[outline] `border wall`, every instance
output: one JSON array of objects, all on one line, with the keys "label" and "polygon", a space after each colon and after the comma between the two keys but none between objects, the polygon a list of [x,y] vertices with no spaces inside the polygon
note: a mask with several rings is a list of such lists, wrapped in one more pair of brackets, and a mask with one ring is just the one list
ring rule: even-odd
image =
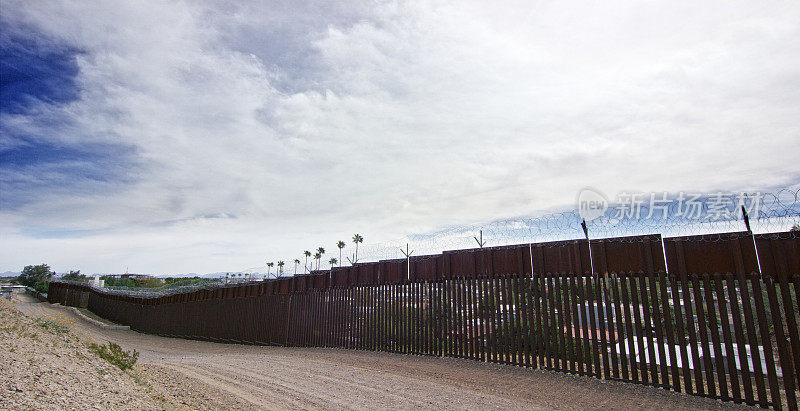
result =
[{"label": "border wall", "polygon": [[763,407],[797,409],[800,381],[800,315],[797,308],[800,289],[800,232],[788,232],[752,235],[748,232],[665,238],[658,235],[550,242],[445,252],[441,254],[375,262],[258,282],[157,297],[121,295],[83,285],[51,282],[48,301],[88,308],[96,314],[139,331],[166,336],[222,342],[309,347],[335,347],[464,358],[552,370],[641,384]]}]

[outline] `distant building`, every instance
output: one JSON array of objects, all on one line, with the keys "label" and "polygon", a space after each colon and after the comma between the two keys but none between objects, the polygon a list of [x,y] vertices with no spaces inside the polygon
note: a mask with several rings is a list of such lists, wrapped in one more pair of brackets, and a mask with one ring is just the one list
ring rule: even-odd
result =
[{"label": "distant building", "polygon": [[112,274],[107,276],[107,277],[124,279],[128,278],[140,280],[146,279],[155,278],[154,276],[145,274],[131,274],[125,273],[127,274]]}]

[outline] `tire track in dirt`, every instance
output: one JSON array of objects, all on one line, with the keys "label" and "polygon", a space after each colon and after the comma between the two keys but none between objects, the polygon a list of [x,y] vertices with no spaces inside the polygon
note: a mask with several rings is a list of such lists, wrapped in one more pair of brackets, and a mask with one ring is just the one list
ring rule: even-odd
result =
[{"label": "tire track in dirt", "polygon": [[[263,372],[249,371],[244,368],[220,364],[202,364],[194,367],[209,372],[216,377],[233,384],[238,384],[244,388],[263,395],[266,390],[272,397],[281,398],[293,408],[318,408],[325,405],[331,405],[329,401],[312,391],[295,388],[299,385],[305,388],[310,388],[308,376],[294,372],[288,372],[282,373],[283,377],[273,374],[267,374]],[[303,384],[298,384],[297,381],[303,381]]]},{"label": "tire track in dirt", "polygon": [[[305,409],[309,408],[309,404],[303,402],[301,397],[294,397],[291,401],[287,401],[287,393],[280,390],[270,389],[273,395],[266,395],[267,393],[257,391],[256,388],[266,388],[250,384],[246,384],[237,380],[237,376],[226,375],[219,372],[214,372],[214,367],[209,365],[203,366],[183,364],[167,363],[160,366],[167,368],[226,392],[253,405],[254,407],[271,409],[280,408]],[[282,401],[275,401],[279,399]]]},{"label": "tire track in dirt", "polygon": [[[337,408],[344,408],[358,406],[352,402],[352,398],[360,398],[379,399],[383,405],[394,406],[401,404],[417,407],[429,406],[430,402],[411,397],[409,391],[402,393],[394,392],[403,384],[375,384],[370,372],[361,378],[352,379],[357,373],[342,376],[340,372],[330,369],[329,365],[324,368],[325,372],[320,372],[323,368],[318,368],[316,373],[311,368],[301,369],[293,369],[291,373],[284,372],[265,374],[263,370],[286,370],[296,364],[270,364],[266,367],[262,364],[253,364],[258,366],[257,370],[229,365],[216,364],[211,366],[216,371],[225,370],[231,374],[245,377],[254,385],[275,390],[274,386],[270,387],[270,383],[279,385],[284,394],[293,397],[304,397],[316,407],[328,405]],[[331,392],[329,387],[337,387],[336,392]]]}]

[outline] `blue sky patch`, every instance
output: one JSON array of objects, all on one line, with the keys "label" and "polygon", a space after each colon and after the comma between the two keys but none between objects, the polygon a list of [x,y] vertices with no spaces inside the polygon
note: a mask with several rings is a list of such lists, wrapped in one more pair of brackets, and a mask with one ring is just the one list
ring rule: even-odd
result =
[{"label": "blue sky patch", "polygon": [[32,31],[18,29],[14,30],[6,23],[0,23],[0,31],[12,34],[0,35],[0,108],[0,113],[21,114],[38,101],[53,103],[66,103],[76,99],[79,94],[75,79],[78,73],[76,57],[78,51],[69,47],[58,47]]},{"label": "blue sky patch", "polygon": [[39,199],[41,194],[87,194],[118,189],[126,183],[132,182],[138,170],[135,161],[135,148],[120,145],[98,144],[67,145],[41,141],[17,139],[17,143],[22,143],[13,148],[0,151],[0,189],[4,193],[0,201],[0,208],[13,209]]},{"label": "blue sky patch", "polygon": [[[54,42],[33,30],[1,22],[0,27],[0,121],[0,190],[0,208],[11,210],[40,199],[44,195],[87,194],[119,189],[124,183],[132,181],[135,167],[135,147],[126,145],[84,142],[68,114],[42,115],[35,107],[47,106],[56,107],[78,99],[81,93],[75,81],[79,71],[76,58],[80,50]],[[19,129],[7,121],[13,117],[28,117],[35,129]]]}]

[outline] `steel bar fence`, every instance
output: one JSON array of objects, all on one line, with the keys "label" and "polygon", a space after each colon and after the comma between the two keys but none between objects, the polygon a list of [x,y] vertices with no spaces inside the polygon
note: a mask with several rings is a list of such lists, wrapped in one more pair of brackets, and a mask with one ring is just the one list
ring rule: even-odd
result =
[{"label": "steel bar fence", "polygon": [[[74,283],[51,282],[47,300],[65,305],[86,307],[98,315],[138,331],[174,337],[238,343],[309,347],[332,347],[461,358],[553,370],[601,379],[618,380],[762,407],[797,409],[800,381],[800,315],[797,302],[800,289],[800,233],[791,232],[766,234],[733,233],[688,237],[641,236],[637,241],[613,239],[550,243],[449,252],[412,262],[410,276],[403,265],[393,261],[362,264],[327,272],[242,285],[193,290],[173,295],[126,294]],[[595,272],[588,270],[583,249],[592,246]],[[755,263],[754,243],[760,252],[762,271]]]}]

